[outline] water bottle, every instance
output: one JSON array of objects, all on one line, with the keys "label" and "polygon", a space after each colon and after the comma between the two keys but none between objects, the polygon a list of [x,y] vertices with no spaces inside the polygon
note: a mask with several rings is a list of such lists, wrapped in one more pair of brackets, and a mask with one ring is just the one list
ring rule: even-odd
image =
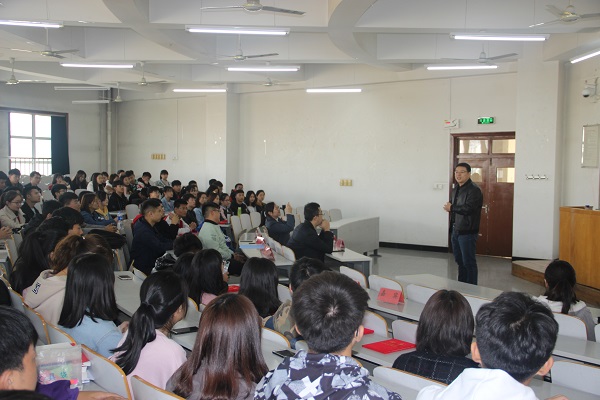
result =
[{"label": "water bottle", "polygon": [[242,213],[242,209],[241,206],[238,206],[237,211],[237,216],[240,217]]},{"label": "water bottle", "polygon": [[123,217],[124,213],[121,211],[119,211],[117,215],[117,229],[119,233],[123,232]]}]

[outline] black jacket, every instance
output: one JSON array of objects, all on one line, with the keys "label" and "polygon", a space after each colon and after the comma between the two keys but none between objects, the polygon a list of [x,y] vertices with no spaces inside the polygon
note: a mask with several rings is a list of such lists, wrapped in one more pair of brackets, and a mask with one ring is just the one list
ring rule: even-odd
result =
[{"label": "black jacket", "polygon": [[326,253],[331,253],[333,250],[333,232],[322,230],[319,236],[313,226],[310,221],[305,221],[294,229],[293,233],[288,242],[287,246],[293,250],[297,259],[304,257],[314,258],[323,261]]},{"label": "black jacket", "polygon": [[164,237],[142,217],[133,225],[133,239],[131,253],[131,257],[134,262],[134,267],[148,275],[150,274],[155,264],[156,259],[163,255],[168,250],[173,249],[173,241]]},{"label": "black jacket", "polygon": [[113,212],[125,210],[125,208],[129,203],[128,199],[124,196],[120,196],[116,193],[112,193],[109,199],[108,206],[108,210]]},{"label": "black jacket", "polygon": [[461,234],[469,234],[478,233],[479,229],[481,214],[481,210],[483,203],[483,196],[480,188],[470,179],[463,186],[455,185],[452,194],[451,201],[452,205],[451,210],[451,226]]},{"label": "black jacket", "polygon": [[21,210],[22,210],[25,217],[26,223],[28,223],[32,220],[35,215],[40,214],[38,210],[34,207],[32,208],[26,203],[25,203],[21,206]]},{"label": "black jacket", "polygon": [[265,225],[268,231],[270,237],[286,247],[290,238],[290,232],[294,231],[295,223],[295,219],[293,215],[289,214],[287,217],[287,222],[280,219],[275,219],[267,215]]}]

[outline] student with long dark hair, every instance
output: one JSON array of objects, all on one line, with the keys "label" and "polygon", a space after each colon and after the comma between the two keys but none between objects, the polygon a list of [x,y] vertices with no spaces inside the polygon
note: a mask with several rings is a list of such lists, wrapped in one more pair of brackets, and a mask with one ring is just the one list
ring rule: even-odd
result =
[{"label": "student with long dark hair", "polygon": [[74,191],[78,189],[87,189],[88,183],[86,179],[87,177],[86,173],[82,170],[78,170],[76,174],[72,180],[70,184],[70,188]]},{"label": "student with long dark hair", "polygon": [[136,375],[157,386],[164,389],[168,380],[173,374],[186,360],[186,354],[182,347],[168,337],[170,329],[187,314],[187,287],[179,276],[174,271],[159,271],[147,277],[142,284],[140,291],[141,305],[133,315],[127,332],[111,358],[120,366],[128,377]]},{"label": "student with long dark hair", "polygon": [[192,353],[188,359],[169,380],[166,389],[188,399],[253,399],[256,384],[265,375],[268,370],[261,352],[261,340],[262,322],[253,305],[245,296],[233,294],[225,294],[212,301],[205,309],[201,315],[198,332]]},{"label": "student with long dark hair", "polygon": [[[177,261],[174,267],[174,271],[178,273],[187,284],[189,289],[189,297],[193,299],[197,304],[207,304],[216,297],[227,292],[228,286],[227,282],[228,276],[223,270],[223,260],[219,252],[213,249],[204,249],[192,255],[191,260],[188,254],[182,255]],[[185,259],[181,260],[182,256]]]},{"label": "student with long dark hair", "polygon": [[86,253],[77,256],[69,263],[63,309],[58,322],[62,329],[78,343],[83,344],[105,357],[110,357],[112,354],[111,350],[117,346],[123,334],[113,321],[117,319],[118,313],[114,290],[114,276],[109,259],[100,254]]},{"label": "student with long dark hair", "polygon": [[112,264],[113,254],[109,244],[103,237],[95,234],[89,234],[84,238],[77,235],[70,235],[66,237],[57,244],[50,258],[50,265],[48,269],[43,270],[30,286],[22,293],[26,304],[41,314],[45,320],[53,324],[57,324],[59,320],[63,306],[68,272],[68,265],[75,256],[85,253],[94,253],[102,255]]},{"label": "student with long dark hair", "polygon": [[426,303],[420,318],[416,335],[416,351],[411,352],[400,355],[393,364],[393,368],[399,369],[447,384],[451,383],[467,368],[478,368],[478,364],[472,360],[466,357],[470,352],[474,328],[474,319],[470,305],[463,295],[456,291],[438,290]]},{"label": "student with long dark hair", "polygon": [[250,190],[251,191],[246,192],[245,199],[245,203],[248,209],[248,211],[253,212],[251,211],[256,211],[255,205],[256,203],[256,196],[255,192]]},{"label": "student with long dark hair", "polygon": [[584,302],[578,300],[575,291],[576,277],[576,273],[571,264],[566,261],[556,259],[547,266],[544,275],[544,280],[546,288],[544,295],[540,296],[537,300],[548,305],[553,312],[558,312],[580,318],[585,323],[587,332],[587,339],[591,341],[595,341],[594,322],[590,311]]},{"label": "student with long dark hair", "polygon": [[273,315],[277,310],[281,304],[281,302],[278,297],[277,287],[278,283],[278,273],[275,264],[271,261],[264,258],[252,257],[247,260],[242,269],[239,294],[247,296],[255,306],[259,314],[263,318],[267,318]]},{"label": "student with long dark hair", "polygon": [[99,197],[94,193],[85,193],[81,199],[81,211],[80,211],[85,223],[88,225],[95,225],[99,226],[116,225],[116,222],[112,219],[106,218],[96,210],[101,207],[101,203]]},{"label": "student with long dark hair", "polygon": [[99,191],[104,191],[104,189],[106,185],[106,180],[105,176],[101,173],[100,172],[96,172],[92,174],[90,181],[87,186],[87,190],[95,193]]}]

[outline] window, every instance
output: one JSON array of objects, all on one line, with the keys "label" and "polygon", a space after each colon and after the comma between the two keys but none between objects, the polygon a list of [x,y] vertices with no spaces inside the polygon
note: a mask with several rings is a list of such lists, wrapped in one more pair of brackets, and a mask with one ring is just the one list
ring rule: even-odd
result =
[{"label": "window", "polygon": [[10,165],[10,169],[16,168],[19,169],[22,175],[27,175],[34,170],[44,175],[50,175],[52,168],[51,139],[51,116],[49,115],[19,112],[9,112],[9,119],[10,151],[9,153]]}]

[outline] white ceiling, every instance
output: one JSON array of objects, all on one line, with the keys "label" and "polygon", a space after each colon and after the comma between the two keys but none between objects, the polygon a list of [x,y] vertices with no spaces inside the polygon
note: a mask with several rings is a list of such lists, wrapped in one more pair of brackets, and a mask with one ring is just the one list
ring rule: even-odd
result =
[{"label": "white ceiling", "polygon": [[[19,79],[38,79],[49,83],[98,84],[107,85],[147,92],[164,92],[176,87],[204,87],[221,84],[262,83],[268,78],[301,86],[314,85],[316,72],[338,68],[343,71],[343,64],[387,70],[399,74],[423,68],[424,64],[448,62],[443,58],[477,58],[483,47],[488,56],[523,52],[523,44],[504,42],[466,42],[450,39],[450,32],[549,33],[551,38],[543,45],[546,59],[568,60],[572,56],[600,47],[600,19],[582,20],[572,24],[558,23],[530,29],[532,24],[556,19],[545,7],[551,4],[562,10],[570,3],[566,0],[263,0],[262,5],[306,11],[302,17],[264,11],[252,13],[241,10],[213,11],[201,7],[241,5],[243,0],[1,0],[0,19],[64,21],[65,28],[48,29],[0,26],[0,81],[10,78],[9,57],[15,57],[15,76]],[[276,27],[290,28],[291,33],[284,37],[243,36],[241,44],[244,54],[280,53],[276,56],[236,62],[221,55],[236,55],[238,37],[233,35],[193,34],[184,30],[186,25]],[[46,49],[46,33],[52,50],[78,49],[77,54],[67,54],[64,61],[115,62],[137,62],[134,70],[73,69],[60,66],[59,59],[10,49],[41,50]],[[300,65],[298,73],[249,73],[227,72],[226,67],[233,64],[262,65],[266,62],[278,65]],[[600,13],[600,0],[572,0],[578,14]],[[166,83],[141,87],[136,84],[142,77],[140,61],[145,61],[145,76],[148,81],[166,81]],[[503,61],[514,62],[519,56]]]}]

